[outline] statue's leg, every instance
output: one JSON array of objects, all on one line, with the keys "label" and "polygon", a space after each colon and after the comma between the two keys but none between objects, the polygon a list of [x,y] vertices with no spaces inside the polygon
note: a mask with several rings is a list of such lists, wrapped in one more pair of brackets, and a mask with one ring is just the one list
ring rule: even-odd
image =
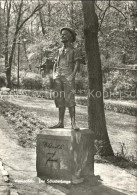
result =
[{"label": "statue's leg", "polygon": [[64,128],[64,119],[65,111],[65,107],[60,107],[59,110],[59,120],[58,124],[53,126],[49,127],[50,129],[59,128]]},{"label": "statue's leg", "polygon": [[59,121],[56,125],[49,127],[50,129],[59,128],[64,128],[64,120],[65,110],[65,106],[64,91],[63,84],[60,78],[55,80],[54,93],[55,104],[58,109],[59,107]]},{"label": "statue's leg", "polygon": [[76,125],[75,116],[75,106],[71,106],[73,107],[68,107],[70,115],[71,121],[71,125],[73,130],[79,130],[80,128]]},{"label": "statue's leg", "polygon": [[65,98],[65,103],[66,107],[68,107],[70,115],[71,121],[71,125],[73,130],[79,130],[79,128],[76,124],[75,117],[75,104],[76,106],[75,99],[75,85],[74,80],[70,82],[70,81],[65,80],[64,84]]}]

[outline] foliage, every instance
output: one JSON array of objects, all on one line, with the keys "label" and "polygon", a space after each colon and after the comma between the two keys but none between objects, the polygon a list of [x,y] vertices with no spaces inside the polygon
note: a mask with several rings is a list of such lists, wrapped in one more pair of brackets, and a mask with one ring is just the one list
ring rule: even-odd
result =
[{"label": "foliage", "polygon": [[[82,32],[82,28],[81,17],[82,19],[81,5],[78,1],[78,3],[73,3],[73,9],[71,3],[68,1],[60,2],[62,1],[56,1],[51,3],[50,0],[47,5],[48,6],[43,8],[42,7],[40,16],[37,17],[37,21],[36,22],[37,26],[41,25],[39,29],[38,29],[34,27],[33,31],[34,35],[32,38],[32,42],[28,45],[27,53],[28,52],[29,59],[31,63],[35,63],[37,66],[46,62],[46,59],[50,59],[54,60],[56,55],[57,50],[60,46],[61,48],[60,37],[60,28],[65,26],[69,26],[72,27],[78,32],[77,41],[75,45],[79,47],[83,38],[82,37],[83,33]],[[31,36],[31,32],[26,30],[26,28],[24,29],[26,33],[24,36]],[[41,22],[42,19],[42,24]]]},{"label": "foliage", "polygon": [[[13,69],[17,66],[18,54],[18,48],[16,43],[13,49],[14,42],[21,43],[17,45],[20,46],[20,70],[24,70],[26,71],[30,70],[37,73],[39,71],[35,68],[45,63],[48,58],[54,60],[56,53],[57,49],[61,46],[60,39],[60,28],[66,26],[72,27],[77,33],[77,40],[74,46],[82,48],[83,59],[83,63],[85,63],[84,34],[83,36],[83,18],[81,4],[79,1],[42,1],[43,5],[35,12],[33,12],[38,5],[39,2],[36,0],[35,2],[23,1],[23,5],[21,5],[21,0],[17,1],[12,0],[11,3],[10,17],[7,20],[8,9],[8,5],[5,6],[5,10],[2,8],[2,26],[5,22],[4,31],[8,30],[7,22],[10,21],[8,37],[7,38],[5,33],[3,44],[5,44],[8,39],[8,45],[6,50],[12,62]],[[96,10],[99,20],[99,25],[100,31],[98,36],[102,61],[102,67],[125,66],[125,63],[136,63],[136,41],[137,33],[135,27],[135,15],[134,2],[117,1],[105,2],[98,1],[96,5]],[[21,26],[22,23],[29,17],[31,13],[35,13],[25,23]],[[17,27],[17,21],[20,15],[19,25]],[[18,12],[21,7],[22,13]],[[16,29],[18,34],[15,36]],[[14,54],[11,59],[11,54]],[[87,73],[83,76],[86,77]],[[3,30],[1,34],[4,34]],[[77,85],[81,85],[80,83]]]},{"label": "foliage", "polygon": [[[104,100],[104,107],[107,111],[108,110],[116,112],[130,115],[135,116],[137,115],[137,107],[135,103],[126,103],[119,100],[115,101],[111,100]],[[76,97],[76,102],[81,105],[87,106],[88,104],[88,102],[87,97]]]},{"label": "foliage", "polygon": [[99,6],[101,10],[98,9],[98,14],[100,22],[100,27],[99,40],[101,53],[104,57],[104,61],[103,66],[119,66],[130,63],[136,63],[137,58],[136,53],[136,44],[137,32],[134,27],[135,25],[134,20],[136,20],[136,17],[133,18],[133,9],[136,5],[134,6],[135,2],[123,1],[113,1],[109,2],[105,1],[107,2],[98,2],[98,6]]},{"label": "foliage", "polygon": [[24,147],[34,147],[36,142],[36,136],[39,131],[45,128],[45,124],[41,122],[41,121],[37,119],[34,114],[29,112],[25,110],[21,107],[14,104],[10,103],[6,101],[0,101],[0,113],[4,115],[11,124],[13,125],[16,132],[19,138],[19,144]]},{"label": "foliage", "polygon": [[[75,84],[75,89],[77,94],[81,95],[85,95],[84,91],[86,91],[88,87],[88,82],[87,78],[84,77],[80,74],[79,73],[76,77]],[[83,94],[82,92],[83,90]]]},{"label": "foliage", "polygon": [[[10,87],[11,87],[11,75],[13,60],[15,52],[16,46],[17,43],[18,45],[18,64],[19,62],[19,53],[20,49],[19,48],[20,40],[20,36],[19,34],[26,22],[35,15],[35,13],[39,11],[46,3],[40,4],[40,3],[35,4],[34,2],[30,8],[30,2],[25,2],[22,0],[18,1],[11,0],[3,2],[4,11],[5,23],[4,30],[5,28],[5,53],[4,51],[5,57],[5,66],[6,70],[7,86]],[[9,48],[9,44],[10,42],[11,46]],[[0,3],[0,7],[1,9],[1,5]],[[26,53],[26,49],[25,49],[25,53]],[[25,47],[25,45],[24,44],[24,49]]]},{"label": "foliage", "polygon": [[126,70],[122,72],[123,71],[117,70],[113,70],[115,71],[110,71],[107,73],[105,74],[104,72],[104,91],[108,94],[104,96],[105,98],[118,99],[135,99],[137,98],[135,92],[136,94],[137,83],[136,74],[137,76],[136,72]]},{"label": "foliage", "polygon": [[130,115],[135,116],[137,115],[137,106],[134,104],[126,103],[128,104],[119,101],[115,102],[111,101],[106,101],[105,104],[104,108],[107,110],[110,110],[116,112]]},{"label": "foliage", "polygon": [[53,89],[54,83],[52,76],[53,75],[48,75],[44,78],[42,78],[42,89],[46,90],[47,89]]},{"label": "foliage", "polygon": [[27,73],[25,77],[24,77],[22,82],[24,87],[27,89],[41,89],[42,87],[42,79],[41,75],[34,73]]}]

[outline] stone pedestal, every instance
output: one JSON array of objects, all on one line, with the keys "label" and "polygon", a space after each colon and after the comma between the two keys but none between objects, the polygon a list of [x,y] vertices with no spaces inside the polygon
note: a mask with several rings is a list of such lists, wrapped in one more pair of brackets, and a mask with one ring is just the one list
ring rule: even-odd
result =
[{"label": "stone pedestal", "polygon": [[48,129],[44,131],[41,131],[37,136],[37,158],[36,162],[37,174],[38,177],[45,180],[47,179],[60,180],[67,180],[72,181],[74,177],[75,178],[80,178],[91,175],[94,175],[94,137],[92,132],[87,129],[82,129],[79,131],[74,131],[68,128],[64,128],[66,129]]}]

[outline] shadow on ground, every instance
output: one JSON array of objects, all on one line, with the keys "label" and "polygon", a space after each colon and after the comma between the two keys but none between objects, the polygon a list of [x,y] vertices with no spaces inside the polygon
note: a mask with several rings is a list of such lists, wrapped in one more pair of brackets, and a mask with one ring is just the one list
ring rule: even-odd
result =
[{"label": "shadow on ground", "polygon": [[23,195],[27,194],[28,195],[130,195],[134,193],[124,192],[120,192],[119,190],[113,189],[109,187],[105,186],[101,184],[96,185],[92,186],[94,185],[89,181],[90,182],[85,182],[81,184],[75,185],[69,185],[65,187],[61,186],[62,185],[53,184],[49,185],[45,184],[38,184],[22,185],[16,185],[16,186],[18,190],[19,194]]},{"label": "shadow on ground", "polygon": [[[65,194],[68,195],[127,195],[127,194],[129,195],[129,193],[125,192],[125,193],[119,191],[103,185],[101,183],[97,185],[93,185],[91,181],[87,181],[89,182],[84,182],[83,184],[73,185],[70,186],[68,190],[67,190]],[[61,187],[57,186],[53,186],[56,188],[60,190],[61,190]]]}]

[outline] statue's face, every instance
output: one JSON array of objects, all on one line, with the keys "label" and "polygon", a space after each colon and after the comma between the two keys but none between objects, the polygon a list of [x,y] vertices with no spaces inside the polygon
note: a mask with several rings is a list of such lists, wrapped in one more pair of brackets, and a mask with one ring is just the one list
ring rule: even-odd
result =
[{"label": "statue's face", "polygon": [[72,34],[67,30],[63,30],[61,33],[61,40],[63,43],[66,42],[74,42],[72,41],[73,39]]}]

